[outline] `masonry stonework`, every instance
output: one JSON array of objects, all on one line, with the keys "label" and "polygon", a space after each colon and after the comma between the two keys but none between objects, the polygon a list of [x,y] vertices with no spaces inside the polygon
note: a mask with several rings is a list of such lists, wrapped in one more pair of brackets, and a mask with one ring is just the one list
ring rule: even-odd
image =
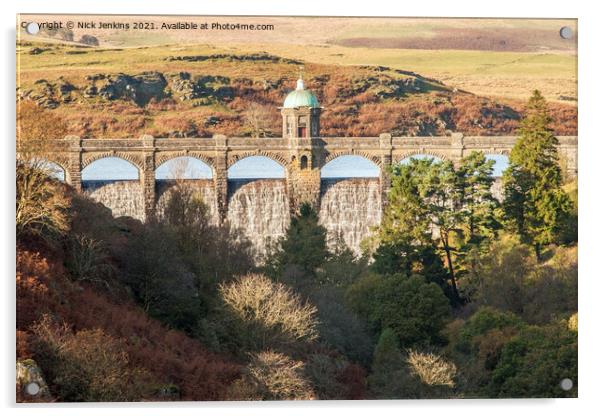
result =
[{"label": "masonry stonework", "polygon": [[[155,189],[155,169],[162,163],[172,158],[184,155],[196,158],[208,164],[213,170],[213,183],[220,221],[225,221],[228,210],[228,168],[237,161],[249,156],[258,155],[269,157],[284,166],[291,213],[295,211],[305,201],[317,208],[320,204],[320,169],[327,163],[337,157],[345,155],[356,155],[364,157],[373,162],[380,168],[379,182],[383,208],[386,204],[386,197],[390,184],[388,167],[410,156],[420,154],[429,155],[456,163],[473,151],[481,151],[487,154],[509,155],[517,137],[511,136],[473,137],[455,133],[451,136],[435,137],[394,137],[385,133],[377,137],[287,138],[244,138],[219,135],[212,138],[156,138],[146,135],[138,139],[83,139],[73,136],[57,141],[55,162],[64,168],[67,182],[78,190],[82,189],[81,171],[93,161],[110,156],[123,158],[137,167],[144,197],[144,218],[148,220],[153,216],[156,202]],[[559,154],[567,176],[574,178],[577,174],[577,148],[578,140],[576,136],[559,137]]]}]

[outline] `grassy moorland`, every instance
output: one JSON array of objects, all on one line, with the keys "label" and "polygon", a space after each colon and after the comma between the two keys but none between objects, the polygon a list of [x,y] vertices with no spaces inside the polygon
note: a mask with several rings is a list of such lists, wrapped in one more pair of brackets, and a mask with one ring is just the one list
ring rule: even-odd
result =
[{"label": "grassy moorland", "polygon": [[[377,49],[329,45],[292,47],[283,44],[175,45],[130,48],[88,47],[72,42],[37,42],[23,40],[18,44],[19,86],[17,95],[34,101],[59,113],[68,122],[70,131],[83,137],[108,137],[141,135],[147,133],[159,136],[209,136],[213,134],[244,135],[258,134],[257,123],[249,123],[249,118],[260,119],[261,133],[270,136],[279,135],[280,117],[277,109],[303,66],[307,86],[314,92],[325,109],[322,126],[324,135],[373,136],[385,131],[400,135],[444,135],[449,129],[482,135],[513,134],[525,103],[510,93],[500,98],[477,94],[470,88],[481,85],[501,91],[504,87],[521,95],[546,80],[543,90],[553,97],[571,97],[569,75],[572,56],[565,54],[540,55],[523,52],[484,52],[478,51]],[[551,102],[550,107],[558,134],[576,134],[576,110],[573,103]],[[130,92],[134,86],[138,99],[132,99]]]},{"label": "grassy moorland", "polygon": [[[564,40],[558,35],[559,27],[568,26],[577,32],[576,20],[490,19],[360,18],[222,17],[166,17],[144,16],[144,21],[158,24],[174,22],[272,24],[273,31],[244,31],[218,30],[200,31],[182,30],[176,31],[156,30],[152,31],[83,29],[74,29],[75,40],[86,34],[98,37],[101,46],[111,48],[132,48],[171,45],[197,45],[201,42],[242,53],[265,51],[277,55],[310,62],[338,65],[381,65],[420,73],[424,76],[437,79],[452,87],[468,90],[476,94],[504,99],[526,99],[534,89],[538,89],[551,101],[575,102],[576,96],[576,83],[577,47],[576,39]],[[141,18],[122,16],[107,16],[103,18],[88,16],[79,20],[133,23]],[[43,16],[23,16],[24,20],[41,20]],[[40,39],[21,34],[23,40]],[[140,63],[147,62],[135,53],[133,59],[141,58]]]}]

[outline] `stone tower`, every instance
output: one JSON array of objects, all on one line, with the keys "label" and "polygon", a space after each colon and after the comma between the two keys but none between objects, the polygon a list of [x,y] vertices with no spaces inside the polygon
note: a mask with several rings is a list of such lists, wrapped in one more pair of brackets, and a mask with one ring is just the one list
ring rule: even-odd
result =
[{"label": "stone tower", "polygon": [[283,138],[288,139],[289,149],[290,165],[288,173],[288,188],[291,211],[295,213],[303,203],[308,203],[318,210],[320,190],[320,167],[319,160],[320,156],[317,152],[320,138],[320,115],[322,110],[316,98],[310,91],[305,89],[303,80],[300,78],[297,82],[296,89],[288,94],[281,109],[283,121]]}]

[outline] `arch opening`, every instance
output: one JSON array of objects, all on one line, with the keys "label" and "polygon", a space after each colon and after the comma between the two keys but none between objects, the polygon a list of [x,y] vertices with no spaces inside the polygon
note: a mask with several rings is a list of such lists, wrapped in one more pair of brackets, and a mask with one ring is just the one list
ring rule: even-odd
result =
[{"label": "arch opening", "polygon": [[65,169],[57,163],[50,160],[41,160],[39,163],[39,167],[43,169],[47,172],[50,177],[58,180],[62,182],[66,182],[66,178],[67,178]]},{"label": "arch opening", "polygon": [[285,169],[281,164],[270,158],[265,156],[249,156],[239,160],[228,169],[228,179],[238,180],[239,179],[285,179]]},{"label": "arch opening", "polygon": [[94,161],[84,168],[81,173],[81,177],[82,181],[116,181],[139,180],[139,170],[135,165],[128,161],[119,157],[109,156]]},{"label": "arch opening", "polygon": [[434,155],[426,154],[413,154],[402,159],[397,163],[402,164],[409,164],[412,159],[419,160],[432,160],[436,162],[440,162],[444,160],[440,157]]},{"label": "arch opening", "polygon": [[508,156],[501,154],[486,154],[485,156],[487,160],[493,160],[494,162],[492,177],[499,178],[504,174],[502,173],[508,168],[509,164],[509,160]]},{"label": "arch opening", "polygon": [[180,156],[166,161],[156,168],[155,175],[156,180],[172,180],[181,179],[185,180],[204,179],[213,179],[213,172],[211,167],[206,163],[198,158],[187,156]]},{"label": "arch opening", "polygon": [[322,168],[320,173],[322,178],[378,178],[380,175],[380,167],[372,161],[363,156],[353,155],[341,155],[326,163]]}]

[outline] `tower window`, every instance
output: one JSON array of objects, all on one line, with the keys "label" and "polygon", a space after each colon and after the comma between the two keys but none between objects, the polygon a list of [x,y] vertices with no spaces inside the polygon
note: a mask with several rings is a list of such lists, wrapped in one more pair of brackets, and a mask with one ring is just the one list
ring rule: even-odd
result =
[{"label": "tower window", "polygon": [[300,160],[300,165],[301,169],[307,169],[308,165],[308,159],[306,155],[303,155]]}]

